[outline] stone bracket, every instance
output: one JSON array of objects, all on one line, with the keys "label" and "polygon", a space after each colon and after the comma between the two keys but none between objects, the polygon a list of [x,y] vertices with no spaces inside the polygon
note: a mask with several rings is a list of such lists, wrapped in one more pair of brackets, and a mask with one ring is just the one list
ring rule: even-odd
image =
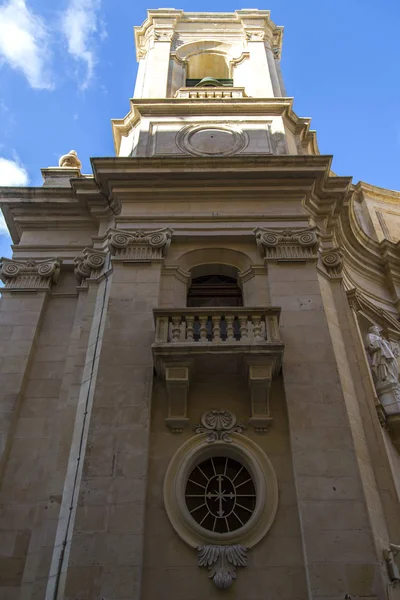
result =
[{"label": "stone bracket", "polygon": [[168,416],[165,420],[167,426],[174,432],[182,432],[184,427],[188,424],[189,420],[187,414],[190,373],[190,363],[185,363],[175,364],[165,365],[165,375],[166,387],[168,398]]},{"label": "stone bracket", "polygon": [[270,390],[273,374],[273,365],[271,361],[260,364],[248,364],[248,381],[251,405],[251,415],[249,423],[254,426],[255,430],[262,432],[267,431],[273,420],[270,414],[269,399]]},{"label": "stone bracket", "polygon": [[239,544],[234,545],[206,545],[197,547],[198,557],[198,567],[207,567],[209,572],[209,576],[213,581],[216,587],[220,589],[228,589],[236,578],[236,567],[247,567],[247,548]]}]

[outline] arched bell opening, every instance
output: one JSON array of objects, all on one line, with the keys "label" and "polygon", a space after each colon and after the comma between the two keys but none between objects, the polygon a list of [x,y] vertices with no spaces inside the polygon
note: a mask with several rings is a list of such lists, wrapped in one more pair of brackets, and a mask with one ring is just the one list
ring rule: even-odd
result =
[{"label": "arched bell opening", "polygon": [[187,62],[187,72],[186,87],[192,87],[196,86],[203,87],[233,86],[233,82],[230,76],[230,68],[226,55],[219,54],[211,52],[203,52],[194,55],[189,58]]}]

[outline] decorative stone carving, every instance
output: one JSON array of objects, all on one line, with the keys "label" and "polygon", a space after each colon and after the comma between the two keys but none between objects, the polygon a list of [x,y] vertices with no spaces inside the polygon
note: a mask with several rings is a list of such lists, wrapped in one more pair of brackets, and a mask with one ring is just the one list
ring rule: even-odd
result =
[{"label": "decorative stone carving", "polygon": [[342,259],[341,254],[339,248],[333,248],[320,252],[321,262],[327,274],[332,278],[340,278],[342,269]]},{"label": "decorative stone carving", "polygon": [[143,230],[130,231],[115,229],[110,230],[108,236],[111,253],[113,256],[113,261],[120,260],[126,262],[149,262],[153,260],[162,259],[166,252],[170,244],[173,230],[168,228],[151,231],[141,231]]},{"label": "decorative stone carving", "polygon": [[79,285],[85,285],[87,279],[97,279],[101,273],[101,271],[104,266],[107,255],[107,252],[91,248],[85,248],[80,256],[76,257],[74,260],[75,266],[74,273]]},{"label": "decorative stone carving", "polygon": [[204,413],[201,418],[201,423],[193,427],[194,432],[198,434],[207,433],[207,442],[211,443],[220,440],[230,443],[232,440],[230,434],[234,432],[241,433],[246,429],[244,422],[237,423],[236,416],[229,411],[224,409],[216,410],[214,409]]},{"label": "decorative stone carving", "polygon": [[0,276],[5,285],[1,292],[10,291],[29,291],[50,289],[52,284],[56,284],[59,278],[61,262],[60,258],[54,258],[37,261],[33,260],[22,261],[14,259],[2,258]]},{"label": "decorative stone carving", "polygon": [[229,588],[236,577],[236,567],[247,567],[247,549],[239,544],[234,545],[210,545],[198,546],[198,567],[207,567],[209,571],[209,576],[213,581],[217,588],[221,589],[225,589]]},{"label": "decorative stone carving", "polygon": [[315,260],[317,256],[318,239],[315,227],[298,230],[290,228],[280,229],[257,228],[254,230],[257,244],[260,254],[265,260],[296,261]]},{"label": "decorative stone carving", "polygon": [[82,165],[81,161],[79,159],[75,150],[70,150],[68,153],[60,157],[59,162],[59,167],[64,167],[81,169]]},{"label": "decorative stone carving", "polygon": [[274,56],[275,59],[279,60],[281,57],[281,48],[279,47],[273,47],[272,49]]},{"label": "decorative stone carving", "polygon": [[257,30],[246,30],[245,32],[246,40],[252,42],[256,42],[263,41],[267,38],[266,37],[265,31],[255,29]]},{"label": "decorative stone carving", "polygon": [[154,29],[154,37],[155,41],[162,42],[172,42],[174,36],[174,32],[173,29],[164,29],[158,28],[160,29]]},{"label": "decorative stone carving", "polygon": [[400,545],[390,543],[388,548],[383,550],[383,555],[386,562],[388,574],[391,582],[395,584],[400,584],[400,572],[398,567],[395,561],[395,558],[400,551]]},{"label": "decorative stone carving", "polygon": [[400,414],[400,394],[399,371],[398,363],[391,346],[389,342],[382,336],[378,327],[375,325],[369,328],[366,338],[366,347],[370,360],[370,366],[377,394],[380,401],[387,415],[396,414]]}]

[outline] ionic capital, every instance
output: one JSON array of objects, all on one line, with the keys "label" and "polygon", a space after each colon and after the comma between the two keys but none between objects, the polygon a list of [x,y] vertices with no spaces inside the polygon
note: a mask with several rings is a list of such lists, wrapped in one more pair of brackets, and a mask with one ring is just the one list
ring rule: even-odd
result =
[{"label": "ionic capital", "polygon": [[51,286],[58,282],[62,260],[59,258],[53,258],[42,260],[21,260],[2,258],[1,265],[0,276],[5,285],[2,292],[13,291],[27,291],[50,290]]}]

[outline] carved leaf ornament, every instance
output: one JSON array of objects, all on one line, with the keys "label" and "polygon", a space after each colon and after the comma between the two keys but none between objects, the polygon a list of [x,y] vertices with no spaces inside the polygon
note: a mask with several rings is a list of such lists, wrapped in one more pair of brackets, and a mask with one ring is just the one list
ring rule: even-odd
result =
[{"label": "carved leaf ornament", "polygon": [[198,566],[203,567],[207,567],[209,571],[209,576],[213,581],[217,588],[221,589],[225,589],[229,588],[236,577],[236,567],[245,567],[247,564],[247,549],[238,543],[237,545],[210,545],[200,546],[197,548],[198,554]]}]

